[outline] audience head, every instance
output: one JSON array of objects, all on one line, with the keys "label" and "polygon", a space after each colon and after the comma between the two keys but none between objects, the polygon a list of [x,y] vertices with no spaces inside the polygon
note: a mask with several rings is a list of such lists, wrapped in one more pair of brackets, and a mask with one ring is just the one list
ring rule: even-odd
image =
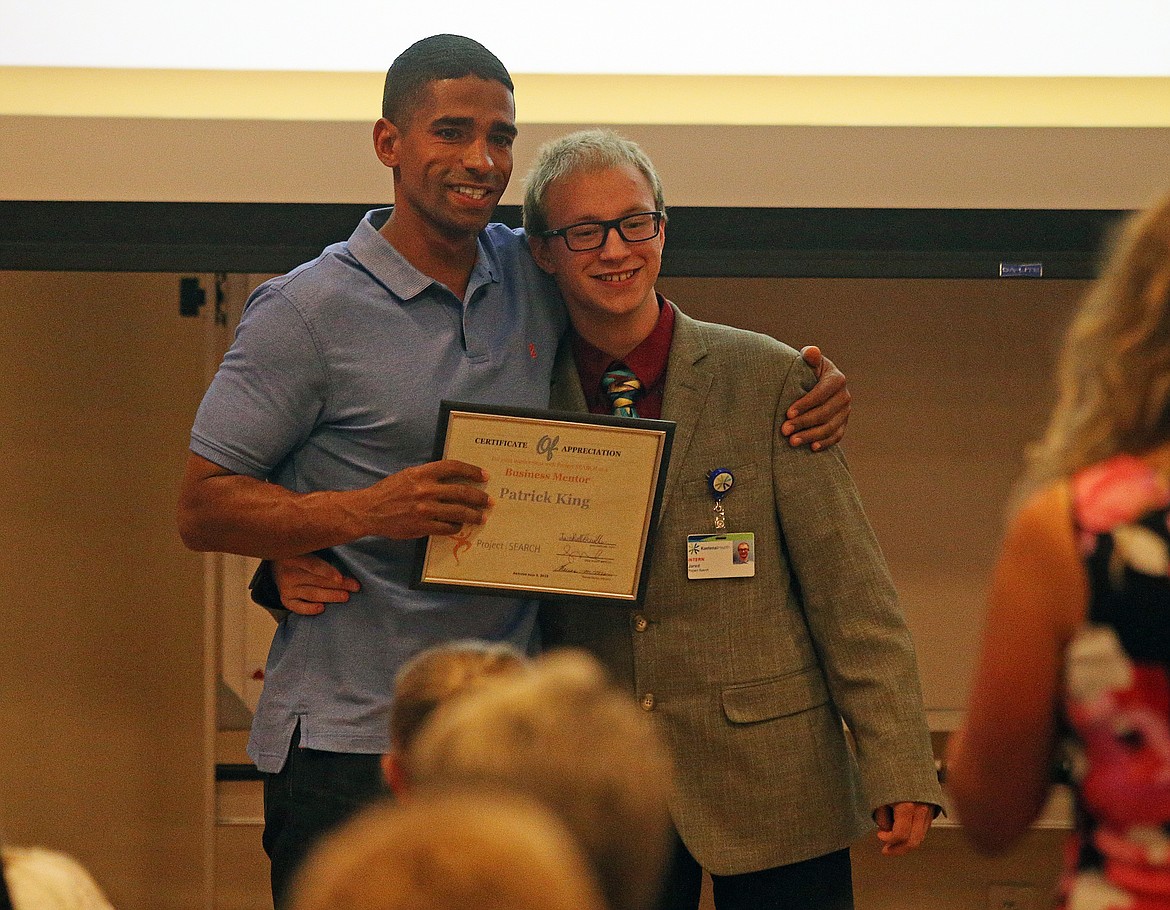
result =
[{"label": "audience head", "polygon": [[527,233],[534,237],[550,228],[546,203],[546,195],[550,186],[559,180],[574,174],[631,166],[645,177],[653,195],[655,209],[664,212],[665,207],[662,183],[650,159],[637,144],[609,130],[591,129],[572,133],[546,143],[538,150],[536,158],[526,178],[523,208],[523,224]]},{"label": "audience head", "polygon": [[611,910],[640,910],[652,906],[659,890],[667,856],[669,823],[667,803],[673,774],[667,749],[652,721],[638,709],[632,700],[610,684],[598,662],[581,651],[546,654],[525,674],[497,682],[440,706],[420,734],[409,753],[414,798],[456,787],[525,794],[548,806],[575,836],[592,863]]},{"label": "audience head", "polygon": [[0,869],[3,873],[9,898],[13,907],[20,910],[113,910],[101,888],[86,869],[70,856],[55,850],[37,847],[13,847],[0,845]]},{"label": "audience head", "polygon": [[419,40],[402,52],[393,62],[387,72],[384,87],[382,117],[401,128],[405,128],[415,105],[428,84],[434,81],[474,76],[487,81],[495,81],[504,85],[510,92],[514,92],[514,85],[507,70],[499,59],[483,45],[473,39],[451,34],[438,34]]},{"label": "audience head", "polygon": [[322,841],[308,859],[293,889],[292,910],[573,910],[604,910],[604,900],[576,841],[545,807],[515,796],[452,792],[395,804],[379,804],[364,811]]},{"label": "audience head", "polygon": [[440,704],[462,693],[473,690],[488,680],[521,672],[527,667],[527,657],[510,644],[475,641],[461,641],[441,645],[422,651],[402,666],[396,677],[390,721],[390,752],[383,757],[383,770],[388,783],[395,792],[401,793],[409,784],[406,757],[419,729]]},{"label": "audience head", "polygon": [[1060,357],[1058,402],[1045,436],[1030,454],[1030,488],[1075,473],[1079,469],[1119,453],[1140,453],[1170,439],[1170,195],[1156,205],[1128,220],[1101,275],[1083,301],[1068,330]]}]

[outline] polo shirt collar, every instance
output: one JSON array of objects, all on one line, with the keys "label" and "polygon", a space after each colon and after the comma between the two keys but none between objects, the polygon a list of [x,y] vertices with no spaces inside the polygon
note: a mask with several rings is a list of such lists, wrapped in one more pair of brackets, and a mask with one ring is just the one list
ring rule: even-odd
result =
[{"label": "polo shirt collar", "polygon": [[[392,206],[369,211],[349,238],[348,247],[355,259],[394,295],[404,301],[413,299],[439,283],[410,264],[380,232],[393,210]],[[486,232],[481,232],[477,239],[477,256],[469,279],[467,299],[471,299],[476,290],[486,284],[499,282],[500,268],[493,251],[485,244]]]}]

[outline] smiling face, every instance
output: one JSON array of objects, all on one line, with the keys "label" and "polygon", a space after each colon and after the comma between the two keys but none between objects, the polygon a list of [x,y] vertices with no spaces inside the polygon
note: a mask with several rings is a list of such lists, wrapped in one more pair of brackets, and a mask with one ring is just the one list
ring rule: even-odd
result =
[{"label": "smiling face", "polygon": [[[658,320],[658,306],[654,287],[660,270],[665,234],[665,223],[656,238],[632,243],[623,240],[616,230],[610,230],[602,247],[586,252],[571,252],[562,237],[532,238],[532,251],[538,263],[555,278],[577,331],[599,347],[620,357],[648,335]],[[598,170],[585,170],[562,177],[549,186],[544,198],[550,229],[557,229],[587,221],[602,221],[657,209],[654,194],[646,177],[632,163]],[[624,352],[604,343],[605,338],[626,338],[633,342]]]},{"label": "smiling face", "polygon": [[741,562],[747,562],[750,552],[750,546],[745,542],[740,542],[737,547],[738,556]]},{"label": "smiling face", "polygon": [[471,76],[430,82],[401,125],[382,119],[375,128],[375,147],[381,162],[395,169],[395,216],[400,228],[436,234],[449,242],[472,238],[486,226],[509,181],[513,165],[512,146],[516,133],[513,94],[499,82]]}]

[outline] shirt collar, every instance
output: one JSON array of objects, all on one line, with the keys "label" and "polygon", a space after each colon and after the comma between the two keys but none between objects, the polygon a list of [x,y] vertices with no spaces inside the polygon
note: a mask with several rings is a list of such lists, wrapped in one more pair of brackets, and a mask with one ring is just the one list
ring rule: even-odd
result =
[{"label": "shirt collar", "polygon": [[[658,293],[659,316],[655,326],[647,337],[620,360],[638,377],[644,389],[651,390],[663,379],[669,356],[675,320],[673,306]],[[603,375],[616,360],[613,356],[599,349],[574,331],[572,335],[573,352],[583,389],[588,399],[601,395],[600,388]]]},{"label": "shirt collar", "polygon": [[[410,264],[379,231],[393,212],[393,206],[368,211],[349,239],[348,248],[357,261],[396,296],[405,301],[418,297],[437,282]],[[486,232],[479,232],[476,259],[469,279],[467,299],[482,285],[499,282],[500,269],[496,256],[484,242]]]}]

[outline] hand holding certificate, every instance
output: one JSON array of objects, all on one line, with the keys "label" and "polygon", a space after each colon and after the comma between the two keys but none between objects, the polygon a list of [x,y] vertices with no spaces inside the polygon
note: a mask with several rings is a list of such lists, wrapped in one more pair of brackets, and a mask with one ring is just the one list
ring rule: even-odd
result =
[{"label": "hand holding certificate", "polygon": [[547,598],[569,597],[631,604],[641,599],[649,567],[648,550],[664,484],[674,426],[673,422],[478,406],[443,402],[435,457],[460,459],[485,469],[489,478],[485,489],[495,502],[482,525],[463,527],[458,534],[423,540],[416,573],[416,585],[508,595],[530,593]]}]

